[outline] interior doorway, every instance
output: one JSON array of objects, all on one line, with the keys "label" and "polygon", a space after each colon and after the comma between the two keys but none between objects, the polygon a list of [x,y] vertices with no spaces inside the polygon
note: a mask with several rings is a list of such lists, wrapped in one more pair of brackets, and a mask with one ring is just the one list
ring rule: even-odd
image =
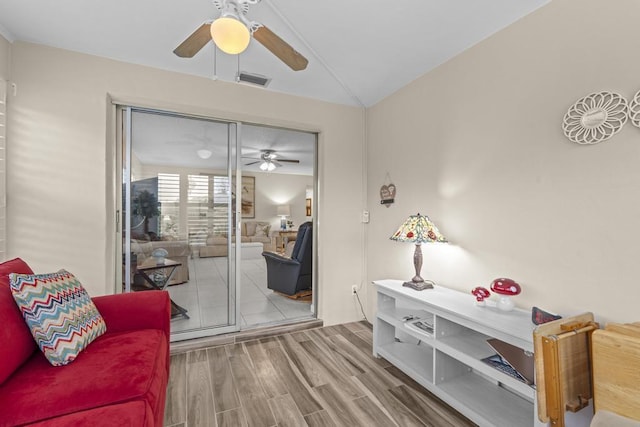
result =
[{"label": "interior doorway", "polygon": [[[144,109],[121,107],[122,129],[121,142],[121,193],[119,197],[122,226],[119,237],[122,242],[121,286],[125,292],[160,288],[168,291],[172,299],[172,340],[180,340],[315,317],[312,264],[315,259],[313,222],[315,204],[317,135],[307,132]],[[300,264],[297,272],[282,273],[282,264]]]}]

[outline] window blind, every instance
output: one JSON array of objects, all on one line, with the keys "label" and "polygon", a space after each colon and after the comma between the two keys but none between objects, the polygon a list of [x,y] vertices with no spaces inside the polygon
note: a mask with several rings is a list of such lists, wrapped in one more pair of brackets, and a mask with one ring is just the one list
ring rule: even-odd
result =
[{"label": "window blind", "polygon": [[228,178],[223,176],[195,175],[188,175],[188,233],[190,243],[196,245],[204,245],[207,235],[213,234],[218,235],[224,235],[228,234],[228,197],[230,188]]},{"label": "window blind", "polygon": [[179,236],[180,212],[180,175],[176,174],[158,173],[158,200],[160,204],[160,224],[161,236],[169,236],[177,239]]},{"label": "window blind", "polygon": [[208,212],[209,193],[208,176],[204,175],[188,175],[188,204],[187,211],[188,219],[187,223],[189,243],[195,245],[204,245],[208,232],[208,220],[207,216]]},{"label": "window blind", "polygon": [[213,230],[215,234],[227,234],[229,226],[228,216],[230,185],[228,177],[224,176],[212,176],[213,188]]},{"label": "window blind", "polygon": [[7,82],[3,80],[0,80],[0,261],[4,261],[6,258],[6,146],[7,124],[7,110],[6,106],[7,90]]}]

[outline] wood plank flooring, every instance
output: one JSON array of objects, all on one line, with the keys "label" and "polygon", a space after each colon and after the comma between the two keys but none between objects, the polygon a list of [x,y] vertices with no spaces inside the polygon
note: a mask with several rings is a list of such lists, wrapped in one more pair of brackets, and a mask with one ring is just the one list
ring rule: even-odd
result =
[{"label": "wood plank flooring", "polygon": [[372,357],[372,329],[366,321],[319,328],[180,353],[171,355],[171,372],[167,393],[165,427],[226,427],[282,427],[399,426],[459,427],[474,426],[471,422],[384,360]]}]

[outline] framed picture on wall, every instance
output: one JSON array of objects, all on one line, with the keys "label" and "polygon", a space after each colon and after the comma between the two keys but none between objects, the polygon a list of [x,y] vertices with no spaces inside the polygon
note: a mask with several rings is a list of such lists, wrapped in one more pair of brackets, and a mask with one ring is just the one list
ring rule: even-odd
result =
[{"label": "framed picture on wall", "polygon": [[312,217],[312,199],[310,198],[306,198],[306,216],[310,217],[311,215]]},{"label": "framed picture on wall", "polygon": [[241,209],[241,214],[242,218],[255,218],[255,177],[243,176],[242,179]]}]

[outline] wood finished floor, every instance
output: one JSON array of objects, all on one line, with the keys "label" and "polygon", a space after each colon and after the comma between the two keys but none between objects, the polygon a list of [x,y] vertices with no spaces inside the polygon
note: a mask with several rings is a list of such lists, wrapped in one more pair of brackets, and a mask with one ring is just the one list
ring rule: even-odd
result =
[{"label": "wood finished floor", "polygon": [[445,427],[474,426],[471,422],[434,396],[383,359],[377,359],[372,356],[372,330],[366,321],[348,324],[319,328],[261,339],[191,351],[171,356],[171,373],[167,393],[165,426],[205,427],[303,426],[316,427],[335,426],[363,427],[378,426],[422,426]]}]

